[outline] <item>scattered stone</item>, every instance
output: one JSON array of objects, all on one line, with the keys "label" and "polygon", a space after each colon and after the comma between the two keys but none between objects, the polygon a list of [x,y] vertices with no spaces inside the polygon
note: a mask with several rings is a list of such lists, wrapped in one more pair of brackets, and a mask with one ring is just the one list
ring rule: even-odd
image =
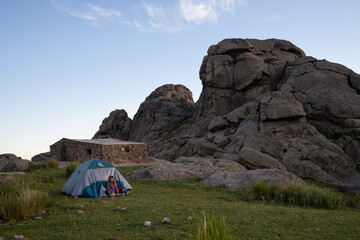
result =
[{"label": "scattered stone", "polygon": [[38,216],[33,219],[35,220],[39,220],[43,219],[39,216]]},{"label": "scattered stone", "polygon": [[76,213],[79,214],[83,214],[85,212],[81,210],[77,210]]},{"label": "scattered stone", "polygon": [[162,220],[162,223],[169,224],[170,222],[170,218],[166,217],[165,216]]},{"label": "scattered stone", "polygon": [[84,208],[84,206],[82,205],[79,207]]},{"label": "scattered stone", "polygon": [[123,211],[127,210],[127,207],[118,207],[117,206],[116,211]]},{"label": "scattered stone", "polygon": [[44,214],[47,212],[44,210],[42,210],[41,213]]},{"label": "scattered stone", "polygon": [[189,221],[192,221],[192,216],[190,216],[186,219]]},{"label": "scattered stone", "polygon": [[15,235],[14,238],[17,239],[24,239],[24,236],[22,235]]},{"label": "scattered stone", "polygon": [[151,222],[149,221],[145,221],[144,224],[144,226],[151,226]]}]

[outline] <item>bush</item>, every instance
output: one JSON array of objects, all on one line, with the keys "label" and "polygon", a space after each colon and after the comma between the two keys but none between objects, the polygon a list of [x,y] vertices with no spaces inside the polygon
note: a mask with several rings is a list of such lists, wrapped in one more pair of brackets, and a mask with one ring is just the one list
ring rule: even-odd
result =
[{"label": "bush", "polygon": [[48,194],[40,190],[38,183],[28,178],[22,177],[16,176],[18,177],[9,177],[5,178],[0,181],[0,219],[7,221],[13,219],[22,219],[35,216],[41,214],[41,211],[50,204],[50,199]]},{"label": "bush", "polygon": [[47,164],[42,162],[38,163],[35,163],[30,161],[27,166],[25,170],[27,172],[32,172],[38,169],[43,169],[47,168]]},{"label": "bush", "polygon": [[198,229],[197,240],[227,240],[231,239],[231,237],[225,223],[224,217],[217,217],[219,218],[213,217],[208,217],[208,219],[204,213],[204,218],[202,223]]},{"label": "bush", "polygon": [[81,163],[78,161],[74,161],[70,163],[66,166],[66,176],[68,177],[72,176],[71,175],[74,171]]},{"label": "bush", "polygon": [[257,182],[252,185],[252,190],[255,200],[267,200],[276,202],[281,203],[287,203],[293,205],[308,207],[322,208],[329,209],[333,209],[345,207],[360,207],[360,196],[357,194],[351,195],[347,194],[343,194],[335,190],[328,188],[323,188],[313,185],[304,186],[296,184],[289,184],[285,186],[278,184],[267,184],[263,182]]},{"label": "bush", "polygon": [[270,188],[265,182],[259,181],[260,182],[255,182],[252,187],[255,199],[258,200],[270,200]]},{"label": "bush", "polygon": [[59,163],[55,157],[53,157],[49,159],[48,164],[48,168],[57,169],[59,168]]}]

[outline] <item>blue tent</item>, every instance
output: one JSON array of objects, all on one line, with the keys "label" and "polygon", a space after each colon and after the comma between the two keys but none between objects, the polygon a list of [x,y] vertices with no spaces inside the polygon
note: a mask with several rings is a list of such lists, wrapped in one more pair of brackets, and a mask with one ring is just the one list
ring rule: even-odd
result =
[{"label": "blue tent", "polygon": [[63,187],[62,191],[72,196],[76,196],[93,197],[99,198],[105,196],[105,193],[108,180],[110,176],[114,177],[117,183],[117,186],[125,189],[123,190],[131,190],[132,188],[130,185],[117,169],[111,164],[105,161],[98,159],[94,159],[86,161],[76,168],[68,180]]}]

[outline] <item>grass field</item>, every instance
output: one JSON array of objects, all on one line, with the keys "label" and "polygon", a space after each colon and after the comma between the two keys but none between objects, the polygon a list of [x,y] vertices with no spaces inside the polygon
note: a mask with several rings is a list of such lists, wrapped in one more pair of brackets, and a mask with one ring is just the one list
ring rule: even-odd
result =
[{"label": "grass field", "polygon": [[[167,181],[151,180],[128,180],[134,189],[130,195],[122,197],[96,199],[90,198],[71,198],[59,192],[66,181],[65,170],[43,169],[28,173],[26,177],[31,178],[41,183],[44,190],[49,192],[52,203],[43,215],[41,220],[34,220],[30,218],[16,221],[2,222],[0,226],[0,237],[7,239],[13,239],[15,235],[21,234],[27,239],[154,239],[194,239],[205,214],[209,216],[224,217],[228,229],[233,239],[360,239],[360,209],[330,210],[296,207],[266,202],[248,201],[249,190],[231,192],[221,188],[202,185],[196,180]],[[170,224],[161,223],[163,217],[168,217],[172,220]],[[130,171],[133,167],[118,168],[124,174]],[[116,211],[116,207],[126,207],[127,211]],[[151,221],[152,225],[148,227],[143,225],[144,221]],[[56,178],[54,183],[47,182],[54,174]],[[85,212],[81,214],[74,213],[79,209]],[[187,221],[188,216],[192,216],[193,220]]]}]

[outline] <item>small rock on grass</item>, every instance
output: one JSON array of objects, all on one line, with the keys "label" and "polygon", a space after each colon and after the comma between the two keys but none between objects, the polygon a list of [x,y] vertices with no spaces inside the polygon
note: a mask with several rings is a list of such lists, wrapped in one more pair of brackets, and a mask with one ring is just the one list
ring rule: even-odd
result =
[{"label": "small rock on grass", "polygon": [[144,224],[144,226],[151,226],[151,222],[149,221],[145,221]]},{"label": "small rock on grass", "polygon": [[15,235],[14,238],[17,239],[24,239],[24,236],[22,235]]},{"label": "small rock on grass", "polygon": [[127,210],[127,207],[117,207],[116,210],[119,211],[123,211]]},{"label": "small rock on grass", "polygon": [[102,203],[109,203],[107,201],[103,200]]},{"label": "small rock on grass", "polygon": [[84,206],[82,205],[79,207],[84,208]]},{"label": "small rock on grass", "polygon": [[76,213],[79,214],[83,214],[85,212],[81,210],[77,210]]},{"label": "small rock on grass", "polygon": [[186,219],[189,221],[193,220],[192,219],[192,216],[190,216]]},{"label": "small rock on grass", "polygon": [[44,214],[47,212],[44,210],[42,210],[41,213]]},{"label": "small rock on grass", "polygon": [[162,220],[162,224],[163,223],[169,224],[170,222],[170,218],[166,217],[165,216]]},{"label": "small rock on grass", "polygon": [[43,219],[39,216],[38,216],[33,219],[35,220],[39,220]]}]

